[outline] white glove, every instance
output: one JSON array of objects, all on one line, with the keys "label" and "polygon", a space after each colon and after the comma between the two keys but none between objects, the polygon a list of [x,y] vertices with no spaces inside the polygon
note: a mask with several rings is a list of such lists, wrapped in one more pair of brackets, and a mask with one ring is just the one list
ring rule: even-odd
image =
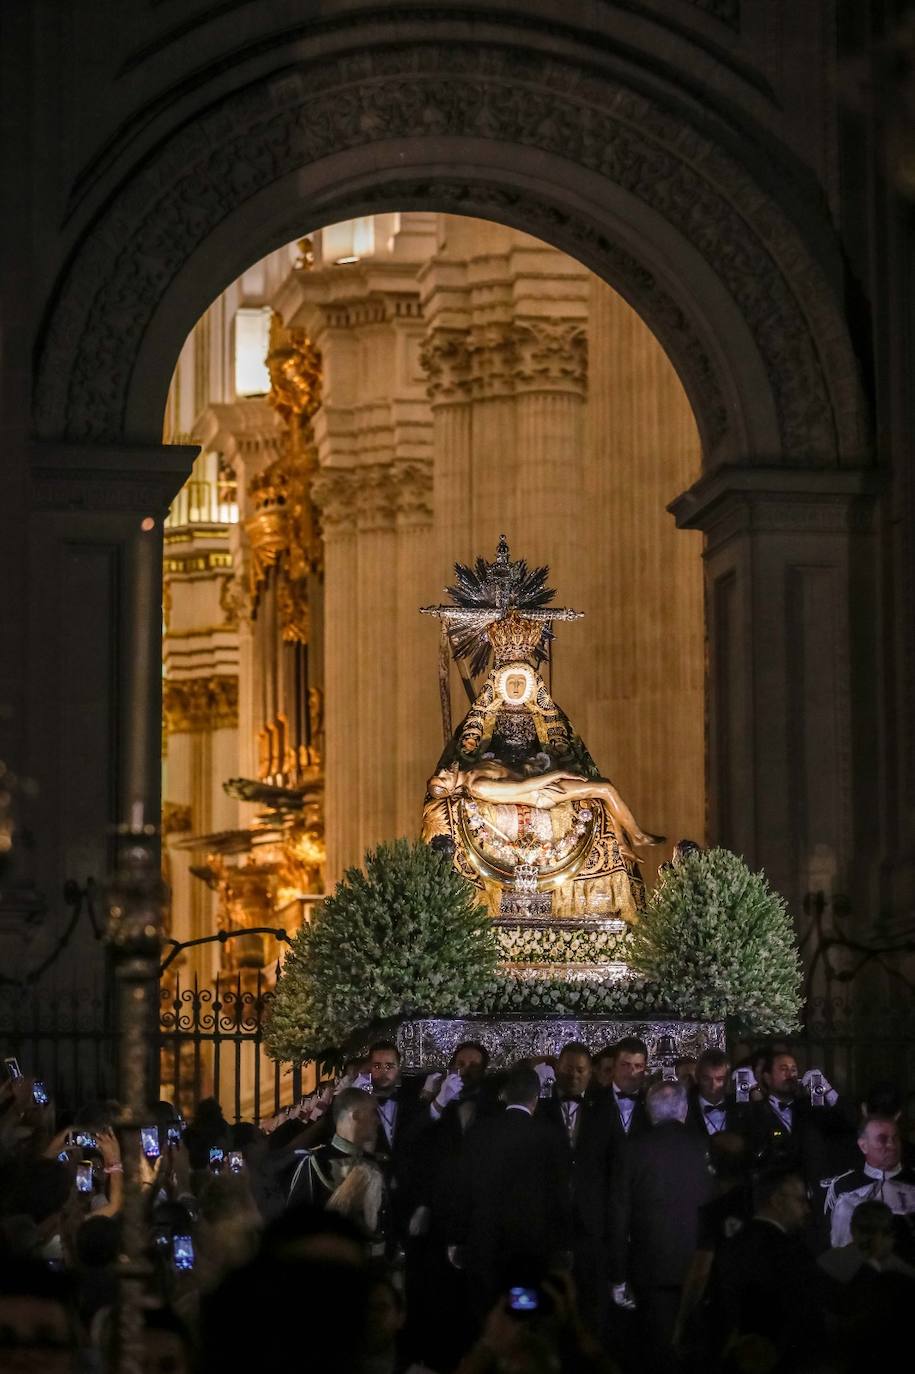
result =
[{"label": "white glove", "polygon": [[444,1076],[441,1072],[429,1074],[426,1078],[423,1085],[422,1095],[430,1099],[434,1098],[443,1080]]},{"label": "white glove", "polygon": [[427,1235],[430,1229],[431,1215],[431,1210],[428,1206],[422,1205],[415,1209],[409,1220],[408,1233],[411,1237],[419,1237]]},{"label": "white glove", "polygon": [[810,1069],[803,1076],[801,1081],[803,1086],[810,1092],[812,1079],[815,1074],[819,1074],[821,1082],[820,1087],[824,1095],[825,1103],[830,1106],[834,1105],[838,1099],[838,1093],[828,1081],[821,1070],[814,1069]]},{"label": "white glove", "polygon": [[457,1072],[447,1074],[438,1091],[435,1100],[435,1106],[442,1111],[450,1101],[459,1096],[463,1088],[463,1080]]},{"label": "white glove", "polygon": [[555,1082],[556,1076],[553,1066],[548,1063],[537,1063],[534,1067],[536,1073],[540,1081],[541,1087],[547,1082]]},{"label": "white glove", "polygon": [[364,1091],[371,1091],[372,1087],[372,1081],[371,1074],[366,1072],[360,1072],[353,1080],[352,1087],[360,1089]]},{"label": "white glove", "polygon": [[636,1305],[628,1283],[613,1285],[611,1290],[613,1303],[617,1306],[629,1310],[634,1310]]}]

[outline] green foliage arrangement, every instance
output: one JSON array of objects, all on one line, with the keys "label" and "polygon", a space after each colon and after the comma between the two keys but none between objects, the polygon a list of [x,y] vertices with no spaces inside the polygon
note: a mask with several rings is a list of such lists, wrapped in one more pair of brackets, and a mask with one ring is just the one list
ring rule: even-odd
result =
[{"label": "green foliage arrangement", "polygon": [[471,885],[454,871],[448,858],[424,844],[400,839],[366,853],[363,870],[349,868],[334,892],[296,936],[277,983],[265,1037],[268,1052],[277,1060],[340,1062],[347,1045],[383,1022],[424,1014],[460,1016],[478,1008],[494,975],[499,954],[492,923]]},{"label": "green foliage arrangement", "polygon": [[792,923],[784,900],[772,890],[762,873],[752,873],[740,857],[723,848],[693,853],[669,871],[652,894],[631,939],[629,956],[633,969],[661,988],[667,1009],[685,1016],[716,1020],[731,1017],[743,1032],[785,1034],[797,1029],[801,1007],[801,965]]}]

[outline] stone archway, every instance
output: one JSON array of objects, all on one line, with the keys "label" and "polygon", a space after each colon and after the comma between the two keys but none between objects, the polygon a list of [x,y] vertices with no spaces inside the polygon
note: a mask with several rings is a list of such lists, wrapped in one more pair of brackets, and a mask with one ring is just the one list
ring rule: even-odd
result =
[{"label": "stone archway", "polygon": [[393,44],[311,66],[303,64],[217,102],[164,143],[122,184],[78,245],[49,313],[39,345],[34,417],[37,434],[79,440],[153,440],[177,343],[205,303],[241,268],[298,230],[369,209],[420,206],[494,218],[526,228],[580,258],[632,302],[667,348],[693,402],[709,462],[743,460],[824,466],[860,462],[867,438],[856,365],[836,294],[818,258],[775,199],[698,126],[620,83],[569,60],[500,47]]},{"label": "stone archway", "polygon": [[789,897],[802,895],[812,848],[831,847],[840,868],[853,868],[856,777],[825,731],[821,684],[811,685],[811,664],[830,663],[827,710],[838,737],[850,737],[854,726],[848,674],[858,633],[848,598],[849,566],[869,534],[868,425],[857,364],[843,313],[830,231],[814,214],[804,228],[694,106],[662,100],[584,56],[550,55],[532,46],[520,26],[512,42],[408,43],[392,27],[379,40],[317,61],[299,60],[210,104],[133,165],[81,235],[46,316],[38,343],[33,412],[46,505],[55,505],[59,445],[78,450],[89,468],[98,449],[122,450],[124,469],[161,464],[157,444],[168,381],[181,341],[205,306],[243,267],[309,227],[375,210],[420,208],[487,217],[530,231],[578,258],[618,290],[654,330],[685,384],[702,436],[707,477],[675,505],[678,522],[708,531],[711,833],[763,863]]}]

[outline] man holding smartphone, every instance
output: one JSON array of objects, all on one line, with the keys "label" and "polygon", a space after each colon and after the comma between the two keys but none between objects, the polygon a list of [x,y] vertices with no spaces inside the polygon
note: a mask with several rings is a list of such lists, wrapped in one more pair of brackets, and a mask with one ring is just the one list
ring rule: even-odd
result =
[{"label": "man holding smartphone", "polygon": [[696,1085],[689,1089],[689,1104],[687,1120],[690,1129],[705,1139],[725,1131],[745,1134],[749,1129],[748,1102],[740,1103],[729,1089],[730,1065],[727,1054],[719,1048],[708,1048],[697,1059],[695,1073]]}]

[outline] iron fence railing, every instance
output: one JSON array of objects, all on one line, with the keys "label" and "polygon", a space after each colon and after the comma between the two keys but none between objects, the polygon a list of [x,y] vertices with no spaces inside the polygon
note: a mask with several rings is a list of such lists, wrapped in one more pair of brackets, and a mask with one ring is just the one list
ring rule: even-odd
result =
[{"label": "iron fence railing", "polygon": [[183,986],[179,973],[172,987],[163,987],[160,992],[159,1055],[162,1094],[187,1111],[204,1097],[215,1096],[229,1119],[261,1121],[302,1096],[303,1065],[283,1065],[267,1057],[264,1036],[274,979],[259,971],[227,978],[217,976],[212,986],[201,986],[196,978]]}]

